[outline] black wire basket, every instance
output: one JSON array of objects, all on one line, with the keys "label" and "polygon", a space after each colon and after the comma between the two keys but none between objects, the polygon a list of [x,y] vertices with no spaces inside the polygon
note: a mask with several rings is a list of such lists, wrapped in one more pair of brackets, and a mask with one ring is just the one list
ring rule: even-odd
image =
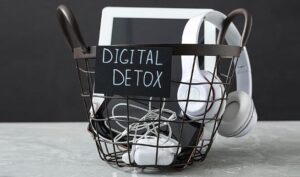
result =
[{"label": "black wire basket", "polygon": [[[174,64],[180,65],[180,56],[185,55],[194,55],[193,66],[191,69],[191,77],[189,82],[182,82],[180,78],[181,74],[177,69],[173,70],[171,81],[170,98],[151,97],[110,95],[95,94],[94,90],[95,70],[96,46],[87,47],[80,33],[77,22],[70,10],[66,7],[62,5],[58,7],[57,14],[64,33],[73,51],[77,71],[81,89],[81,96],[83,99],[89,123],[88,130],[92,135],[96,143],[99,154],[101,159],[115,165],[122,167],[126,166],[137,167],[164,167],[183,168],[191,164],[196,161],[203,161],[209,152],[215,137],[222,118],[221,107],[226,104],[227,94],[232,87],[235,79],[235,67],[242,49],[240,46],[191,44],[153,44],[125,45],[132,47],[168,47],[172,48],[172,59]],[[205,82],[192,82],[194,70],[194,65],[199,64],[195,61],[203,59],[203,56],[216,56],[216,60],[213,72],[211,78]],[[201,102],[206,104],[204,113],[201,118],[196,120],[190,119],[186,112],[188,110],[179,108],[180,101],[186,104],[186,109],[189,103],[197,102]],[[201,100],[196,100],[190,99],[190,90],[193,85],[207,85],[210,89],[207,99]],[[180,84],[184,84],[188,86],[187,99],[178,100],[177,95],[177,91]],[[223,88],[220,99],[211,99],[213,92],[213,88],[222,84]],[[207,112],[215,102],[219,102],[217,112],[214,116],[210,117]],[[226,32],[225,26],[224,30],[219,32],[219,42],[222,42]],[[228,27],[232,19],[227,18],[223,25]],[[96,99],[102,100],[102,105],[95,105]],[[173,155],[164,157],[165,151]],[[139,149],[142,149],[140,156],[136,158]],[[148,159],[148,162],[140,162],[143,158]],[[80,47],[75,47],[75,40]],[[244,35],[243,39],[249,37]],[[131,154],[134,150],[135,154]]]}]

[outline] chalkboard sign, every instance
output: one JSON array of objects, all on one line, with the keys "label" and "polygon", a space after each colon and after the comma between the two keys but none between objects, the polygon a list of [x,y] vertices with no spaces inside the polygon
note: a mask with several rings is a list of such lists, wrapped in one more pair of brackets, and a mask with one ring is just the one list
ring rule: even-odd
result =
[{"label": "chalkboard sign", "polygon": [[172,49],[165,47],[141,47],[107,46],[98,46],[97,51],[95,85],[95,93],[103,93],[107,95],[139,96],[170,97],[171,64],[172,54]]}]

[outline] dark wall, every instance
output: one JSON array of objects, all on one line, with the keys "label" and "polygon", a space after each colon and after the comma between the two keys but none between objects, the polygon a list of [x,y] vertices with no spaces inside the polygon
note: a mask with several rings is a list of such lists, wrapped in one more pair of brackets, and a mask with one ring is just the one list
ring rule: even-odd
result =
[{"label": "dark wall", "polygon": [[67,4],[75,13],[81,26],[83,34],[88,44],[97,44],[101,13],[102,8],[106,6],[131,6],[166,7],[207,8],[213,8],[227,13],[235,8],[243,7],[249,10],[254,18],[253,31],[247,46],[251,59],[253,69],[254,97],[260,120],[300,120],[300,114],[298,101],[300,97],[298,93],[300,89],[300,83],[298,74],[300,61],[299,57],[300,43],[300,36],[299,9],[300,1],[294,0],[285,1],[281,0],[253,0],[249,1],[233,0],[180,0],[140,0],[136,1],[122,0],[99,1],[93,0],[84,1],[74,0],[70,1],[62,0],[43,1],[33,0],[2,0],[0,6],[0,79],[1,83],[0,92],[0,121],[76,121],[85,120],[83,105],[79,96],[79,86],[70,52],[65,42],[57,23],[55,11],[58,4],[63,3]]}]

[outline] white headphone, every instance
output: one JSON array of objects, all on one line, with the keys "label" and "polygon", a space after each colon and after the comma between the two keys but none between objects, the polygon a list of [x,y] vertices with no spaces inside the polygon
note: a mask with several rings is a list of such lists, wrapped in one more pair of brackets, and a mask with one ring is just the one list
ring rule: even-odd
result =
[{"label": "white headphone", "polygon": [[[218,131],[222,136],[229,137],[239,137],[247,134],[254,128],[257,121],[257,115],[254,104],[251,97],[252,93],[252,83],[251,70],[248,53],[244,46],[235,70],[237,83],[237,91],[229,93],[226,108],[221,101],[213,101],[221,98],[222,97],[218,94],[224,92],[224,86],[221,84],[213,84],[212,92],[209,101],[212,101],[211,106],[206,113],[208,119],[213,117],[217,113],[217,109],[220,105],[221,107],[219,115],[223,117]],[[206,13],[192,18],[186,24],[182,38],[182,43],[188,43],[193,44],[198,43],[199,33],[202,23],[203,25],[204,20],[211,23],[222,32],[223,23],[226,17],[225,15],[217,11],[211,10]],[[184,112],[186,109],[186,113],[189,118],[195,120],[200,120],[204,115],[206,106],[206,102],[184,102],[179,102],[180,107]],[[240,46],[243,39],[235,26],[230,22],[224,30],[223,28],[225,39],[229,45],[233,45]],[[210,86],[203,84],[201,85],[191,85],[189,98],[192,100],[207,100]],[[182,56],[182,82],[190,82],[191,72],[193,66],[194,56]],[[198,60],[196,57],[196,62],[194,65],[194,72],[192,78],[192,83],[207,82],[207,77],[213,78],[212,73],[205,71],[200,71]],[[186,84],[180,84],[177,95],[178,100],[186,100],[189,86]],[[229,14],[228,17],[232,20],[237,15],[243,15],[247,18],[249,17],[248,23],[252,23],[251,18],[244,9],[238,9]],[[219,78],[215,76],[215,82],[221,82]],[[244,32],[251,32],[244,29]]]}]

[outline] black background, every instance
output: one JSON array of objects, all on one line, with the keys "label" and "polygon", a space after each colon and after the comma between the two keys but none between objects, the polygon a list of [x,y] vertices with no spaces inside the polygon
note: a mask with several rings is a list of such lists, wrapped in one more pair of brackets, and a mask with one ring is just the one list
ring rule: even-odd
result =
[{"label": "black background", "polygon": [[65,42],[57,23],[55,11],[57,5],[63,3],[69,6],[75,13],[81,26],[83,34],[88,44],[97,44],[102,8],[106,6],[132,6],[165,7],[212,8],[227,13],[235,8],[244,7],[253,15],[254,20],[253,31],[247,46],[251,59],[254,89],[254,99],[260,120],[300,120],[299,101],[300,86],[298,70],[300,61],[299,55],[300,45],[300,16],[299,12],[300,0],[267,0],[263,1],[259,0],[244,1],[238,0],[138,0],[113,0],[107,1],[91,0],[85,1],[73,0],[68,1],[64,0],[58,1],[51,0],[47,1],[29,0],[1,0],[0,6],[0,121],[78,121],[85,120],[83,105],[79,93],[79,86],[70,51]]}]

